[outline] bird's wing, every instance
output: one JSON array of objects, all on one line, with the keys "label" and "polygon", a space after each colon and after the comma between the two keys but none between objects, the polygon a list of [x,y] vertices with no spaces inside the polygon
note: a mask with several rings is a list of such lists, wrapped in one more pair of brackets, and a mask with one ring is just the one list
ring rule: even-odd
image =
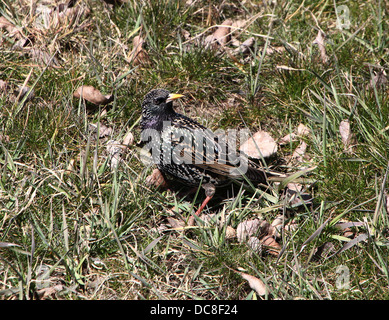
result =
[{"label": "bird's wing", "polygon": [[210,130],[188,118],[184,117],[173,123],[169,130],[164,130],[165,139],[169,138],[171,143],[173,160],[177,163],[185,163],[213,173],[218,175],[235,179],[242,178],[244,174],[250,180],[254,182],[266,182],[266,175],[262,169],[252,166],[247,158],[242,155],[236,154],[236,150],[230,150],[227,143],[223,138],[216,135]]}]

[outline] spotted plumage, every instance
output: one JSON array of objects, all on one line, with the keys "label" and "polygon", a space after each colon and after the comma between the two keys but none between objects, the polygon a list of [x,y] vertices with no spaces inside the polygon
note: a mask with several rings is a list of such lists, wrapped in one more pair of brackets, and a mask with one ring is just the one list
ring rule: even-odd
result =
[{"label": "spotted plumage", "polygon": [[[180,98],[183,95],[173,94],[163,89],[155,89],[146,94],[142,106],[142,116],[140,124],[143,133],[147,132],[147,128],[156,131],[161,139],[154,139],[153,151],[159,150],[159,154],[155,159],[158,169],[173,180],[177,180],[189,186],[219,186],[225,185],[234,180],[243,180],[247,179],[256,184],[263,183],[267,181],[265,172],[249,163],[243,174],[236,174],[236,166],[228,161],[228,145],[219,141],[220,137],[216,136],[208,129],[192,119],[175,112],[173,108],[173,100]],[[209,200],[213,194],[208,192]],[[214,187],[209,189],[214,190]]]}]

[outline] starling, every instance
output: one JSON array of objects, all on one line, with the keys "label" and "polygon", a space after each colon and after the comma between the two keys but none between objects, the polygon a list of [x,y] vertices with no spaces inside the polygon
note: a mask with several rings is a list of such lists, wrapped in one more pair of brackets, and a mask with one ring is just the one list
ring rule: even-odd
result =
[{"label": "starling", "polygon": [[146,141],[147,136],[153,159],[159,170],[170,180],[176,180],[188,186],[196,187],[200,185],[205,189],[206,197],[196,214],[198,216],[214,195],[215,187],[227,185],[234,181],[242,181],[248,180],[255,185],[267,183],[267,174],[258,166],[251,162],[246,162],[243,172],[235,161],[230,161],[231,155],[228,145],[222,138],[192,119],[174,111],[173,106],[173,101],[184,96],[180,94],[172,94],[168,91],[163,89],[155,89],[146,94],[142,106],[142,116],[140,124],[142,131],[142,139]]}]

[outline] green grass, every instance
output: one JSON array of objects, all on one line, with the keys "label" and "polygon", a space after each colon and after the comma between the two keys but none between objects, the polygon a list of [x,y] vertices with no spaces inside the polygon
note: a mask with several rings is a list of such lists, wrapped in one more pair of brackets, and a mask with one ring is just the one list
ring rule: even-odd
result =
[{"label": "green grass", "polygon": [[[130,2],[113,8],[96,1],[82,1],[77,4],[90,11],[77,24],[69,22],[61,29],[40,30],[32,26],[37,17],[19,0],[17,5],[10,1],[0,3],[0,14],[5,15],[34,41],[21,50],[13,48],[15,38],[1,28],[0,79],[8,83],[9,89],[0,92],[0,299],[35,299],[43,295],[42,289],[62,286],[56,292],[42,298],[58,299],[387,299],[389,295],[387,190],[389,123],[388,85],[372,87],[368,84],[380,64],[388,74],[387,19],[388,12],[384,1],[344,2],[350,9],[351,29],[337,30],[334,2],[287,1],[274,7],[259,1],[231,1],[222,6],[216,1],[195,1],[190,6],[184,1],[158,1]],[[176,207],[177,215],[187,219],[203,198],[202,190],[194,200],[173,190],[160,190],[147,186],[145,179],[153,169],[143,164],[135,144],[122,154],[123,162],[113,170],[106,149],[108,139],[121,140],[130,129],[138,142],[140,131],[137,123],[144,94],[157,86],[186,95],[176,108],[215,130],[247,127],[254,132],[262,128],[278,140],[302,123],[311,129],[312,135],[303,138],[307,145],[307,163],[289,164],[288,160],[299,142],[280,147],[277,156],[266,163],[276,169],[293,172],[305,167],[317,166],[308,176],[316,182],[310,191],[314,199],[312,204],[293,207],[285,203],[283,194],[273,183],[270,190],[253,192],[237,188],[223,200],[212,201],[206,212],[217,216],[223,223],[198,223],[194,228],[172,229],[166,219]],[[282,234],[278,242],[283,249],[281,256],[254,252],[247,244],[227,235],[227,227],[236,229],[240,222],[257,216],[271,223],[277,215],[285,215],[286,222],[295,221],[296,228]],[[208,50],[199,41],[227,18],[247,20],[257,15],[257,19],[234,35],[240,42],[254,36],[255,45],[246,58],[234,53],[235,45],[228,43],[229,52]],[[87,112],[83,101],[73,98],[73,92],[82,84],[92,85],[104,94],[114,94],[114,100],[105,112]],[[328,258],[312,259],[318,247],[331,242],[336,252],[350,241],[335,225],[338,221],[365,222],[362,226],[352,228],[355,237],[367,233],[368,239]],[[135,35],[144,36],[151,64],[135,67],[128,61]],[[263,280],[269,288],[269,296],[258,296],[236,271],[244,272]],[[339,123],[347,118],[356,142],[351,153],[345,152],[339,132]],[[57,67],[45,67],[28,53],[33,46],[48,50],[58,61]],[[318,48],[313,43],[320,27],[326,34],[327,65],[321,62]],[[98,139],[88,124],[99,122],[113,128],[112,136]],[[33,100],[16,101],[16,88],[25,82],[34,92]],[[350,274],[348,289],[339,289],[337,267],[346,267]],[[42,284],[41,266],[47,267],[46,284]],[[280,49],[272,53],[263,54],[265,46]],[[322,233],[311,237],[326,220]]]}]

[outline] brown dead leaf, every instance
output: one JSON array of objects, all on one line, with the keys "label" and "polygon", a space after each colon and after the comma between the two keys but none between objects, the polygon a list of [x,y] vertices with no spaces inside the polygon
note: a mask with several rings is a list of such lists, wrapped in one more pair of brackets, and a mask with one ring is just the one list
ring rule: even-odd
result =
[{"label": "brown dead leaf", "polygon": [[317,35],[314,41],[313,40],[313,44],[317,44],[319,49],[321,61],[324,65],[325,64],[327,63],[329,59],[326,52],[325,43],[325,39],[326,37],[324,33],[320,30],[319,30]]},{"label": "brown dead leaf", "polygon": [[227,226],[226,229],[225,238],[227,239],[231,239],[236,237],[237,236],[237,232],[236,231],[233,227],[229,226]]},{"label": "brown dead leaf", "polygon": [[284,216],[282,215],[278,215],[272,222],[271,224],[272,228],[270,233],[268,234],[280,239],[282,232],[282,231],[284,224]]},{"label": "brown dead leaf", "polygon": [[231,26],[233,30],[231,31],[234,31],[234,29],[242,29],[248,24],[249,20],[238,19],[238,20],[233,21],[231,25]]},{"label": "brown dead leaf", "polygon": [[305,124],[300,123],[297,128],[297,136],[302,137],[303,137],[307,136],[311,134],[311,129],[304,125]]},{"label": "brown dead leaf", "polygon": [[262,280],[258,279],[258,278],[245,273],[240,273],[240,274],[244,279],[248,281],[250,287],[257,292],[257,294],[261,296],[266,295],[268,291],[266,286]]},{"label": "brown dead leaf", "polygon": [[254,37],[247,38],[244,42],[239,44],[238,48],[235,49],[234,54],[236,54],[240,53],[244,55],[245,55],[249,54],[251,50],[252,50],[255,43],[255,41]]},{"label": "brown dead leaf", "polygon": [[248,241],[247,242],[248,246],[251,247],[251,248],[254,252],[259,253],[261,252],[261,245],[260,240],[256,237],[250,237]]},{"label": "brown dead leaf", "polygon": [[224,225],[225,221],[222,216],[214,213],[211,213],[207,214],[203,213],[200,215],[200,219],[203,220],[203,221],[205,225],[222,227]]},{"label": "brown dead leaf", "polygon": [[63,286],[60,284],[50,287],[41,289],[36,291],[36,294],[38,298],[42,300],[47,298],[63,290]]},{"label": "brown dead leaf", "polygon": [[344,146],[344,151],[348,153],[351,153],[353,150],[353,145],[355,141],[355,137],[353,133],[351,132],[350,123],[348,120],[342,120],[339,126],[339,132],[341,136],[342,142]]},{"label": "brown dead leaf", "polygon": [[286,135],[279,140],[279,144],[282,145],[284,145],[296,140],[297,137],[295,133],[291,132],[293,133],[290,133]]},{"label": "brown dead leaf", "polygon": [[124,137],[122,143],[125,148],[127,148],[132,145],[133,145],[134,141],[134,137],[131,131],[128,131],[126,135]]},{"label": "brown dead leaf", "polygon": [[284,230],[289,233],[293,233],[293,232],[297,231],[298,227],[298,224],[295,222],[293,221],[289,223],[284,226]]},{"label": "brown dead leaf", "polygon": [[255,132],[256,133],[240,146],[240,151],[245,153],[249,157],[255,159],[259,159],[269,157],[277,153],[278,147],[275,141],[268,132],[262,131]]},{"label": "brown dead leaf", "polygon": [[307,205],[312,203],[313,198],[311,194],[307,193],[304,189],[303,185],[302,185],[298,183],[288,183],[286,187],[285,193],[285,197],[289,206],[296,207],[303,205]]},{"label": "brown dead leaf", "polygon": [[83,86],[85,85],[81,86],[74,92],[73,96],[76,98],[80,99],[81,97],[95,105],[105,105],[109,103],[114,99],[113,95],[108,95],[104,96],[100,91],[96,89],[92,86]]},{"label": "brown dead leaf", "polygon": [[299,145],[295,150],[292,155],[292,159],[296,161],[296,162],[300,162],[300,163],[304,161],[304,156],[306,151],[307,145],[305,141],[302,141]]},{"label": "brown dead leaf", "polygon": [[141,65],[145,65],[150,64],[150,59],[148,54],[143,47],[145,42],[143,38],[139,35],[134,37],[133,42],[133,49],[129,55],[129,60],[134,66]]},{"label": "brown dead leaf", "polygon": [[180,219],[177,219],[172,217],[168,217],[166,218],[169,223],[170,224],[172,228],[181,228],[185,227],[186,223],[186,222]]},{"label": "brown dead leaf", "polygon": [[146,178],[145,183],[147,186],[162,187],[167,187],[168,184],[163,175],[159,170],[160,169],[154,169],[151,175],[150,175]]},{"label": "brown dead leaf", "polygon": [[91,132],[97,134],[97,130],[99,130],[98,134],[98,138],[103,138],[111,136],[113,132],[113,128],[111,127],[109,127],[101,123],[95,123],[97,124],[91,123],[89,125],[89,130],[90,128]]},{"label": "brown dead leaf", "polygon": [[54,66],[54,67],[59,65],[58,59],[56,58],[55,54],[53,55],[49,53],[47,48],[43,49],[32,47],[29,51],[29,53],[33,61],[37,62],[39,64],[43,64],[44,66],[48,65],[49,66]]},{"label": "brown dead leaf", "polygon": [[113,169],[117,168],[120,163],[122,160],[121,155],[123,150],[120,142],[115,140],[108,140],[107,143],[106,147],[108,154],[110,157],[110,167]]},{"label": "brown dead leaf", "polygon": [[261,245],[267,247],[267,249],[266,251],[270,254],[275,255],[273,256],[278,256],[279,252],[281,249],[281,247],[277,242],[273,236],[269,235],[261,239]]},{"label": "brown dead leaf", "polygon": [[216,49],[220,46],[225,46],[230,39],[230,36],[231,26],[233,22],[231,19],[227,19],[210,35],[205,38],[203,42],[206,48]]},{"label": "brown dead leaf", "polygon": [[248,240],[251,236],[257,236],[260,230],[261,226],[262,220],[256,219],[252,219],[250,220],[245,220],[238,224],[236,232],[237,232],[237,237],[239,242],[244,242]]},{"label": "brown dead leaf", "polygon": [[266,49],[266,53],[267,55],[280,54],[286,51],[285,47],[283,46],[268,46]]}]

